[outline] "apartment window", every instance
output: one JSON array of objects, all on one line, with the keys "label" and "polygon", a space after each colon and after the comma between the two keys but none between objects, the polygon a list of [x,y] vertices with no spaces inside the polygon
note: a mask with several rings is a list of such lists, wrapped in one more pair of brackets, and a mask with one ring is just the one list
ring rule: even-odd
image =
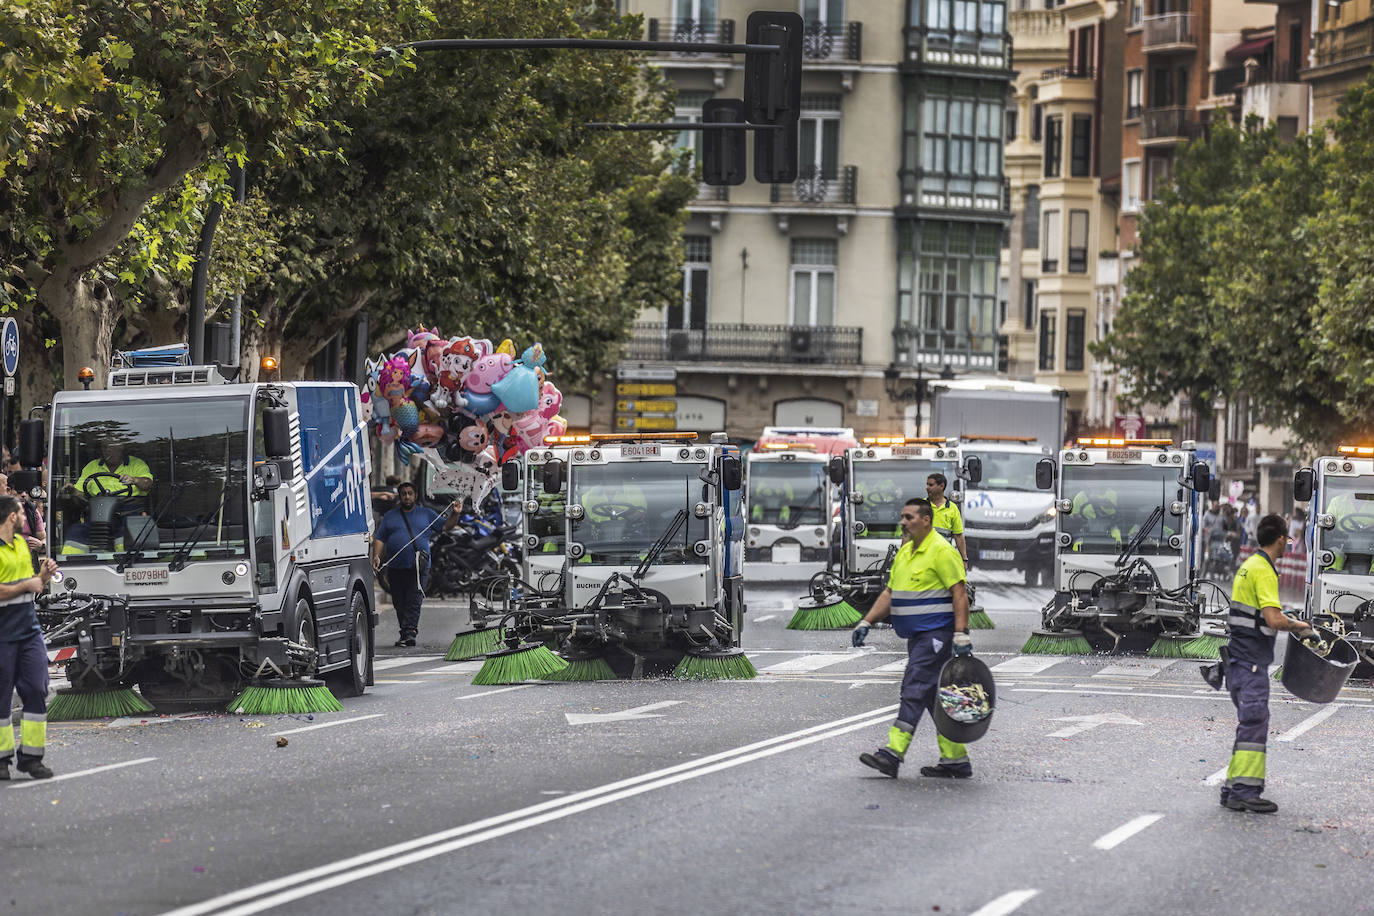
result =
[{"label": "apartment window", "polygon": [[707,322],[710,278],[711,236],[684,236],[685,256],[683,270],[682,303],[670,305],[667,310],[667,327],[675,329],[691,329],[704,330]]},{"label": "apartment window", "polygon": [[1006,8],[1004,3],[996,2],[989,2],[985,0],[980,5],[980,15],[979,30],[981,34],[980,49],[990,53],[999,53],[1003,45],[1003,36],[1005,29],[1005,16]]},{"label": "apartment window", "polygon": [[799,149],[798,164],[800,177],[821,177],[833,180],[838,176],[838,153],[840,122],[840,98],[836,95],[803,95],[801,102],[802,111],[799,126]]},{"label": "apartment window", "polygon": [[1018,112],[1016,108],[1011,108],[1006,111],[1005,120],[1005,138],[1008,143],[1013,142],[1017,139],[1018,131]]},{"label": "apartment window", "polygon": [[[701,122],[704,103],[713,96],[708,92],[679,92],[675,103],[674,122],[695,124]],[[675,142],[676,149],[691,152],[694,166],[703,162],[704,131],[680,131]]]},{"label": "apartment window", "polygon": [[1065,341],[1066,345],[1065,366],[1065,371],[1082,371],[1084,367],[1084,360],[1086,313],[1084,309],[1069,309],[1066,313]]},{"label": "apartment window", "polygon": [[1067,268],[1070,273],[1087,273],[1087,255],[1089,219],[1089,210],[1069,210],[1069,231]]},{"label": "apartment window", "polygon": [[1153,200],[1169,186],[1170,180],[1170,159],[1163,157],[1147,159],[1147,172],[1148,182],[1146,200]]},{"label": "apartment window", "polygon": [[1143,25],[1144,7],[1144,0],[1129,0],[1129,12],[1128,27],[1137,27]]},{"label": "apartment window", "polygon": [[1031,137],[1032,141],[1038,143],[1042,141],[1043,114],[1043,106],[1039,104],[1032,104]]},{"label": "apartment window", "polygon": [[1040,190],[1038,185],[1028,185],[1026,191],[1026,205],[1023,224],[1023,248],[1033,250],[1040,248]]},{"label": "apartment window", "polygon": [[979,355],[990,369],[996,349],[1000,227],[995,225],[924,220],[903,222],[901,230],[902,261],[899,267],[899,315],[914,332],[915,347],[921,352]]},{"label": "apartment window", "polygon": [[674,15],[677,20],[691,20],[706,26],[714,26],[717,18],[717,0],[675,0],[674,7]]},{"label": "apartment window", "polygon": [[1076,115],[1072,117],[1071,151],[1070,162],[1070,176],[1075,177],[1090,177],[1091,173],[1092,129],[1092,115]]},{"label": "apartment window", "polygon": [[814,24],[835,26],[844,22],[844,0],[802,0],[801,11],[803,17],[808,26]]},{"label": "apartment window", "polygon": [[834,324],[837,252],[837,242],[832,239],[794,238],[791,244],[791,261],[792,295],[791,312],[793,325],[814,326],[829,326]]},{"label": "apartment window", "polygon": [[1124,212],[1139,212],[1142,204],[1141,197],[1141,163],[1139,159],[1123,161],[1122,182],[1122,208]]},{"label": "apartment window", "polygon": [[1037,287],[1036,281],[1027,279],[1024,283],[1023,296],[1023,326],[1025,330],[1035,330],[1035,322]]},{"label": "apartment window", "polygon": [[1043,230],[1041,242],[1042,254],[1042,273],[1047,274],[1057,273],[1059,269],[1059,254],[1062,243],[1060,232],[1060,210],[1048,210],[1043,213]]},{"label": "apartment window", "polygon": [[990,82],[957,79],[929,78],[925,84],[918,117],[920,163],[905,163],[912,174],[920,174],[920,190],[928,202],[951,205],[945,195],[975,196],[1001,199],[1003,182],[1004,114],[1004,89]]},{"label": "apartment window", "polygon": [[1062,142],[1062,117],[1054,116],[1045,119],[1044,160],[1044,176],[1048,178],[1061,176]]},{"label": "apartment window", "polygon": [[1144,87],[1143,82],[1143,70],[1139,69],[1126,71],[1126,83],[1125,116],[1127,120],[1137,119],[1141,117],[1143,110]]},{"label": "apartment window", "polygon": [[1042,371],[1053,372],[1056,367],[1056,316],[1051,313],[1040,313],[1039,344],[1039,353],[1038,368]]},{"label": "apartment window", "polygon": [[1276,129],[1277,135],[1280,141],[1286,143],[1291,143],[1295,141],[1298,134],[1298,118],[1291,116],[1279,116],[1276,120]]}]

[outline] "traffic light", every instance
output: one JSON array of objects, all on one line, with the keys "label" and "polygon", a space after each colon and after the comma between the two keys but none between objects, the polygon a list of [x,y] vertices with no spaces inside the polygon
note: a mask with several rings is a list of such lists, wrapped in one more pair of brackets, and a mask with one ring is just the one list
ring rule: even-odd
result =
[{"label": "traffic light", "polygon": [[[738,185],[745,181],[747,156],[746,131],[742,130],[705,130],[703,141],[703,182],[709,186]],[[711,99],[703,104],[703,123],[745,123],[745,103],[738,99]]]},{"label": "traffic light", "polygon": [[749,44],[770,44],[780,47],[780,52],[750,52],[746,53],[744,99],[745,117],[751,124],[771,126],[777,129],[755,131],[754,178],[761,183],[789,183],[796,180],[798,172],[798,127],[801,104],[802,40],[803,19],[797,12],[755,11],[748,16],[745,41]]}]

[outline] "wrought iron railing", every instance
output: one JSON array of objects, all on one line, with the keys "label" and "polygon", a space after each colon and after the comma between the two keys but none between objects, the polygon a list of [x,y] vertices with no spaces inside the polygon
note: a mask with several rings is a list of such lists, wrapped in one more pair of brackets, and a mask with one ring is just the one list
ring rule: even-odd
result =
[{"label": "wrought iron railing", "polygon": [[811,22],[806,24],[803,34],[803,56],[806,61],[846,61],[857,62],[861,60],[862,44],[862,23],[854,21],[842,23]]},{"label": "wrought iron railing", "polygon": [[1200,133],[1199,126],[1191,117],[1192,111],[1186,107],[1148,108],[1144,113],[1141,128],[1141,140],[1173,138],[1192,138]]},{"label": "wrought iron railing", "polygon": [[1145,17],[1142,41],[1142,49],[1147,52],[1157,48],[1181,45],[1196,45],[1197,37],[1193,14],[1176,12]]},{"label": "wrought iron railing", "polygon": [[854,205],[857,199],[857,166],[846,166],[831,173],[812,165],[799,170],[798,180],[790,184],[772,184],[770,194],[771,203],[790,203],[823,206],[828,205]]},{"label": "wrought iron railing", "polygon": [[1336,30],[1318,31],[1314,33],[1314,54],[1316,66],[1323,66],[1363,57],[1374,55],[1374,20],[1368,20]]},{"label": "wrought iron railing", "polygon": [[[734,42],[735,22],[731,19],[710,20],[684,19],[668,19],[650,18],[647,23],[647,41],[667,41],[697,43],[730,43]],[[673,52],[673,56],[690,57],[697,56],[697,52]],[[713,52],[705,52],[702,56],[720,56]]]},{"label": "wrought iron railing", "polygon": [[1043,70],[1040,75],[1040,80],[1065,79],[1094,79],[1096,75],[1096,68],[1088,67],[1070,66],[1061,67]]},{"label": "wrought iron railing", "polygon": [[729,186],[723,185],[709,185],[703,182],[698,184],[698,191],[695,200],[701,202],[729,202]]},{"label": "wrought iron railing", "polygon": [[737,362],[743,366],[749,363],[795,363],[857,365],[862,361],[862,327],[735,324],[708,324],[703,328],[685,329],[669,328],[657,323],[636,323],[626,349],[626,358],[634,360],[680,362],[687,361]]}]

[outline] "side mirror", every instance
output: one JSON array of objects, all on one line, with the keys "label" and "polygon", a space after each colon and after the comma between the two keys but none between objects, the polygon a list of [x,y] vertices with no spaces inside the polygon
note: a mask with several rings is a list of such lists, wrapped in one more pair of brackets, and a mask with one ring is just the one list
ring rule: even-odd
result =
[{"label": "side mirror", "polygon": [[45,446],[44,423],[42,419],[34,418],[21,420],[19,424],[19,440],[18,455],[21,466],[25,468],[37,468],[41,466],[46,452]]},{"label": "side mirror", "polygon": [[25,493],[32,499],[42,499],[46,497],[43,491],[43,472],[38,469],[19,470],[10,474],[8,483],[11,489],[18,493]]},{"label": "side mirror", "polygon": [[1037,488],[1043,490],[1049,490],[1054,487],[1056,467],[1054,459],[1048,457],[1037,460],[1035,472],[1035,479]]},{"label": "side mirror", "polygon": [[1196,462],[1192,468],[1192,484],[1191,488],[1196,492],[1207,492],[1210,490],[1211,478],[1209,465],[1204,462]]},{"label": "side mirror", "polygon": [[1303,468],[1295,473],[1294,482],[1294,500],[1300,502],[1307,502],[1311,500],[1314,494],[1314,472],[1312,468]]},{"label": "side mirror", "polygon": [[838,455],[831,458],[828,465],[828,475],[831,482],[836,485],[841,485],[845,482],[846,474],[845,461],[843,457]]},{"label": "side mirror", "polygon": [[503,489],[507,491],[513,491],[519,488],[521,480],[520,465],[515,461],[508,461],[502,465],[502,477],[501,484]]},{"label": "side mirror", "polygon": [[976,484],[980,482],[982,478],[981,465],[981,458],[974,456],[968,456],[965,463],[966,480],[971,484]]},{"label": "side mirror", "polygon": [[274,461],[266,461],[255,465],[253,473],[253,485],[255,492],[266,493],[280,488],[282,482],[279,465]]},{"label": "side mirror", "polygon": [[564,472],[563,460],[554,458],[543,464],[542,489],[547,494],[558,494],[563,490]]},{"label": "side mirror", "polygon": [[742,469],[740,459],[732,454],[721,457],[721,484],[723,489],[727,491],[738,491],[742,485]]},{"label": "side mirror", "polygon": [[1214,501],[1219,501],[1221,495],[1220,478],[1210,480],[1209,485],[1207,489],[1209,500]]},{"label": "side mirror", "polygon": [[286,458],[291,456],[291,441],[289,415],[288,409],[281,407],[268,407],[263,412],[262,420],[263,428],[264,447],[268,458]]}]

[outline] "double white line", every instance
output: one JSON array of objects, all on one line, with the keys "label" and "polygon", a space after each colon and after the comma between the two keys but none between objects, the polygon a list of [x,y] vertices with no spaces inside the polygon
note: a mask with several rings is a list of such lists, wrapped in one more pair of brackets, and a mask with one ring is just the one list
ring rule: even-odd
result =
[{"label": "double white line", "polygon": [[899,708],[894,704],[623,780],[375,850],[262,883],[168,912],[164,916],[247,916],[376,875],[681,782],[690,780],[883,723]]}]

